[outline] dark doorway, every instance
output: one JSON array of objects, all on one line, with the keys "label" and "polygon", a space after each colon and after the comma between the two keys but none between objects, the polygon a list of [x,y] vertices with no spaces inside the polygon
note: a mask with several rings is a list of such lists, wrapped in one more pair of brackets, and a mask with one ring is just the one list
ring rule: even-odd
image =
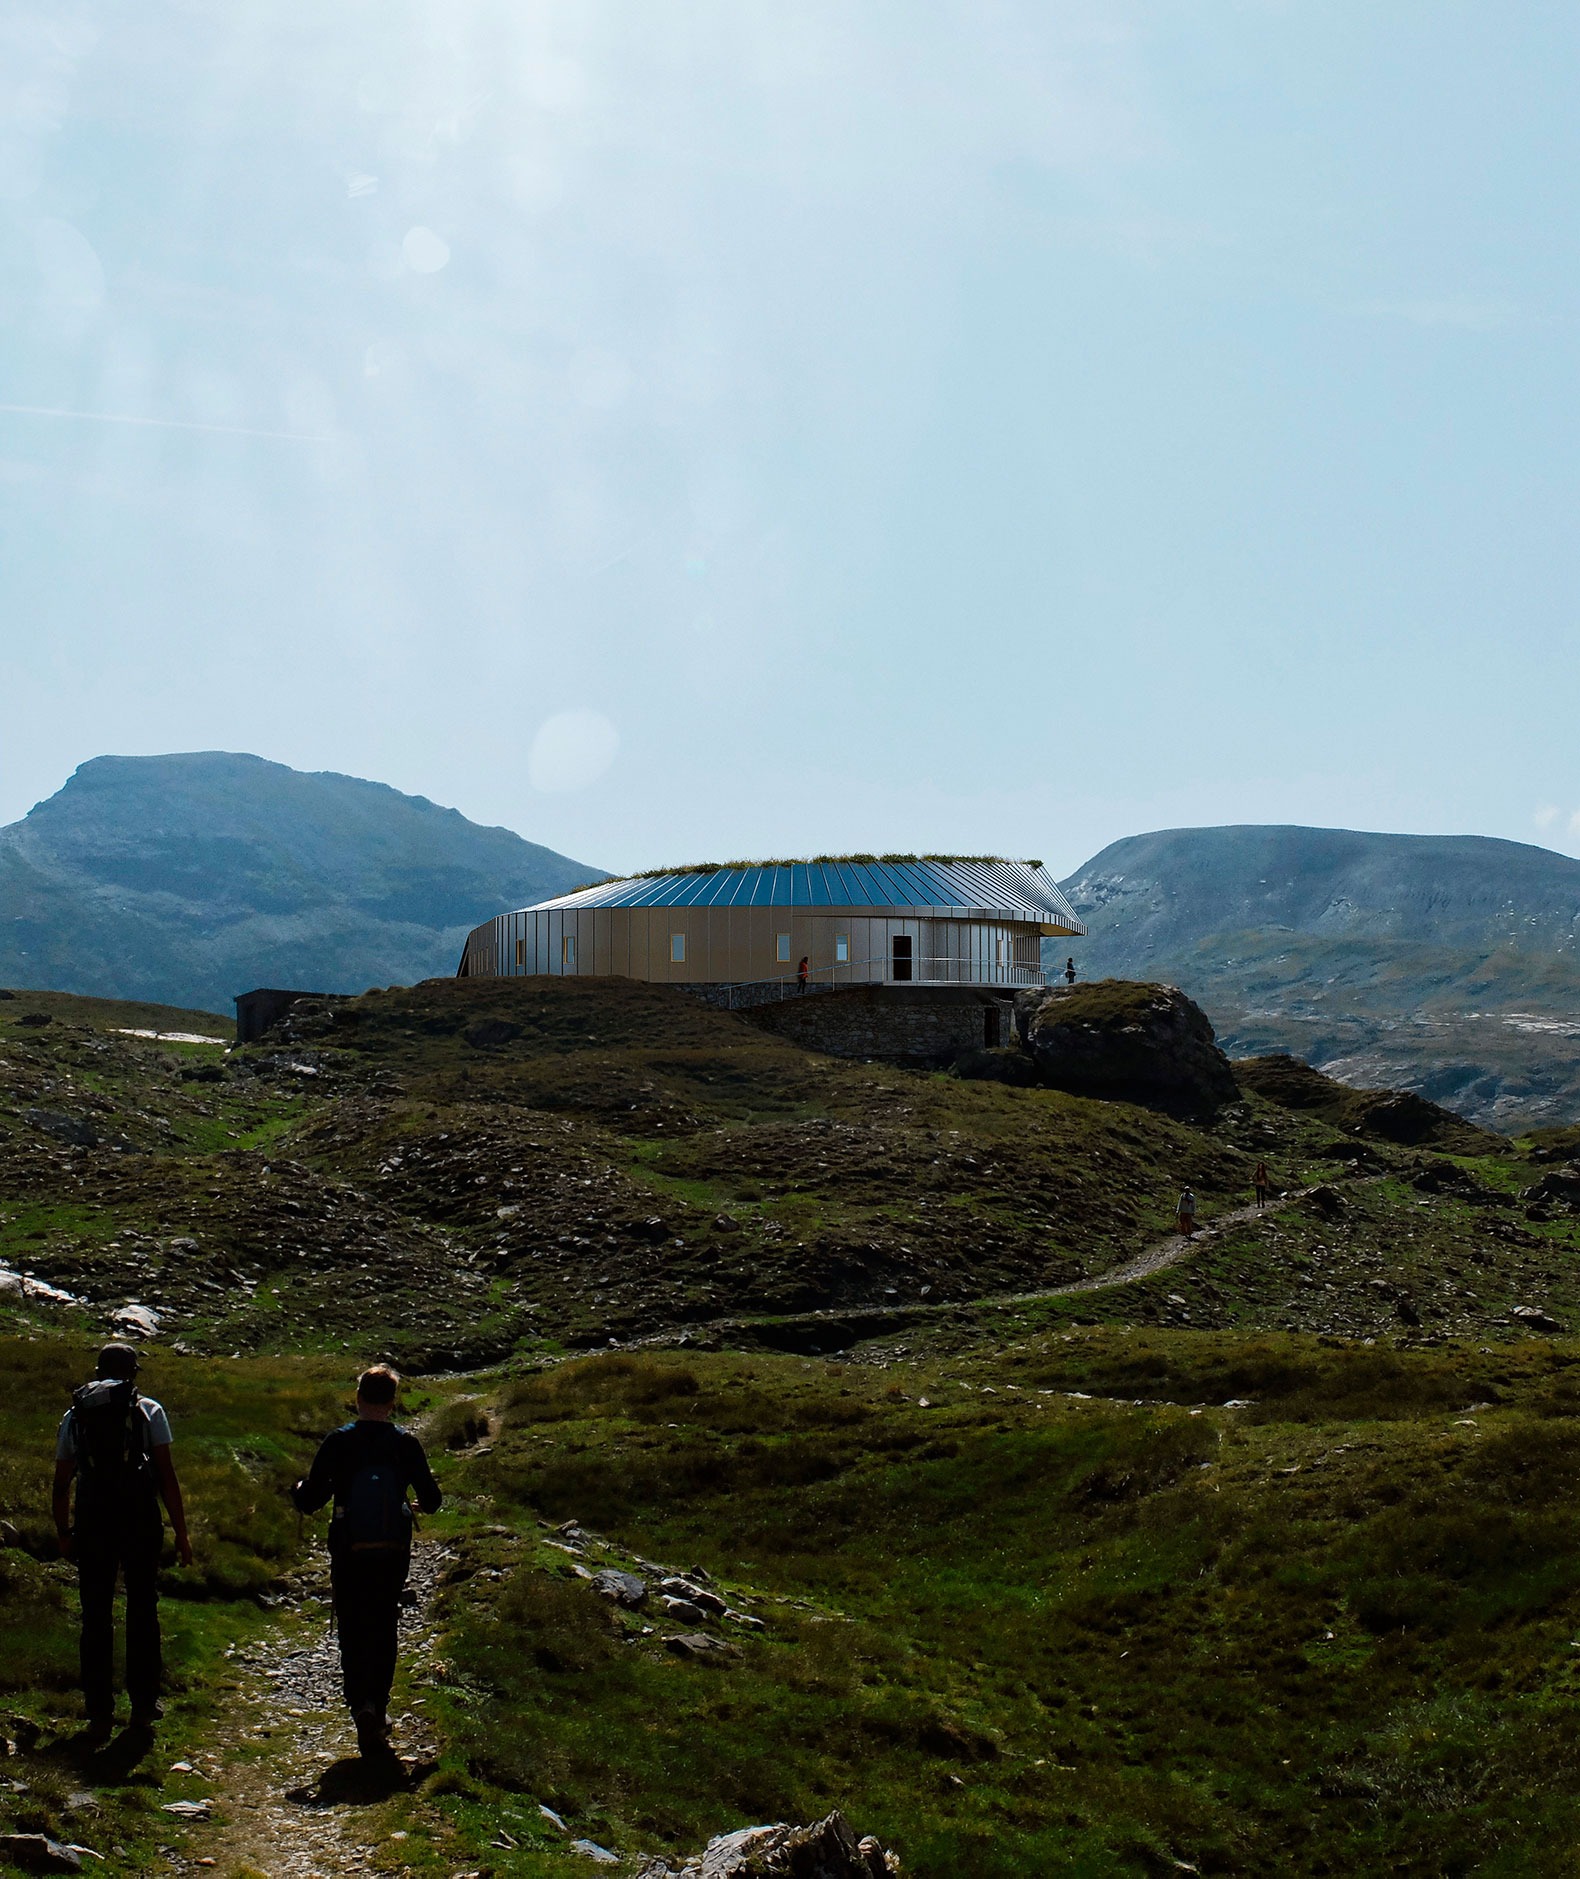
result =
[{"label": "dark doorway", "polygon": [[911,981],[913,974],[913,943],[911,935],[895,935],[892,944],[892,978],[896,981]]},{"label": "dark doorway", "polygon": [[995,1049],[1001,1046],[1001,1014],[996,1004],[984,1008],[984,1048]]}]

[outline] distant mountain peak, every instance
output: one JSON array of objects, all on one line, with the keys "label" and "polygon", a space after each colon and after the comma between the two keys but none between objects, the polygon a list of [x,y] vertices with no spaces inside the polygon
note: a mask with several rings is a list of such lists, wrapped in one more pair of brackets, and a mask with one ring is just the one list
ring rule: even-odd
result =
[{"label": "distant mountain peak", "polygon": [[1580,1111],[1580,1063],[1514,1022],[1521,1011],[1562,1021],[1580,1009],[1580,861],[1533,845],[1482,836],[1413,836],[1280,824],[1161,830],[1113,842],[1061,885],[1089,928],[1080,963],[1091,974],[1171,978],[1203,1005],[1227,1048],[1242,1056],[1284,1049],[1350,1080],[1408,1088],[1499,1129],[1567,1119]]},{"label": "distant mountain peak", "polygon": [[567,890],[603,872],[386,784],[333,772],[303,772],[249,753],[201,751],[151,756],[102,755],[82,763],[58,792],[0,833],[0,982],[225,1010],[233,994],[265,981],[351,991],[452,971],[468,929],[494,912]]}]

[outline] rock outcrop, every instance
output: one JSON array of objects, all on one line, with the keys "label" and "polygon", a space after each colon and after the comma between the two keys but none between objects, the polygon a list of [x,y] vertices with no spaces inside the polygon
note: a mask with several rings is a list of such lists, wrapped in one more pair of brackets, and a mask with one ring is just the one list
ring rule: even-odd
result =
[{"label": "rock outcrop", "polygon": [[1343,1084],[1284,1052],[1264,1056],[1236,1060],[1233,1069],[1240,1086],[1283,1108],[1304,1112],[1357,1135],[1400,1146],[1433,1148],[1448,1153],[1475,1155],[1497,1151],[1499,1138],[1458,1115],[1410,1091],[1359,1089]]},{"label": "rock outcrop", "polygon": [[1239,1093],[1229,1061],[1217,1045],[1211,1025],[1199,1007],[1174,986],[1120,980],[1106,980],[1019,994],[1016,1003],[1017,1034],[1044,1084],[1076,1095],[1133,1101],[1179,1113],[1208,1113],[1236,1099]]},{"label": "rock outcrop", "polygon": [[702,1853],[687,1860],[677,1876],[664,1860],[653,1860],[635,1879],[902,1879],[901,1863],[872,1837],[859,1838],[838,1809],[816,1823],[804,1827],[782,1823],[744,1828],[713,1839]]}]

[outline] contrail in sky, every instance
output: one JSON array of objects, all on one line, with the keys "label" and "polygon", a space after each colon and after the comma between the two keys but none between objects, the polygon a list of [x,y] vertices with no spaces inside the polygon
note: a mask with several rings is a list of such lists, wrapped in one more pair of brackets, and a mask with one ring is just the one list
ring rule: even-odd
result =
[{"label": "contrail in sky", "polygon": [[0,413],[5,413],[141,427],[164,428],[201,433],[320,444],[335,442],[332,436],[269,430],[121,414],[92,412],[6,403],[0,403]]}]

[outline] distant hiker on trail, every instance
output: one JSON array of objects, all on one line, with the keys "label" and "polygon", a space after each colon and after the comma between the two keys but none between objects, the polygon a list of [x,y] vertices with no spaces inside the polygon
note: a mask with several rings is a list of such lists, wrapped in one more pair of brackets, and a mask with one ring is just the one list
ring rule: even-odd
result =
[{"label": "distant hiker on trail", "polygon": [[357,1419],[331,1432],[320,1447],[307,1477],[292,1488],[291,1499],[301,1512],[311,1514],[333,1499],[329,1536],[333,1608],[339,1634],[344,1696],[356,1724],[359,1753],[365,1756],[389,1753],[387,1708],[396,1665],[399,1604],[409,1571],[413,1519],[407,1496],[410,1488],[423,1512],[436,1512],[442,1497],[419,1438],[391,1421],[399,1386],[398,1374],[382,1363],[363,1372],[357,1384]]},{"label": "distant hiker on trail", "polygon": [[798,991],[803,992],[807,989],[809,973],[809,958],[804,956],[800,959],[797,970]]},{"label": "distant hiker on trail", "polygon": [[1187,1238],[1193,1237],[1196,1230],[1196,1198],[1192,1189],[1188,1186],[1183,1189],[1178,1201],[1176,1211],[1177,1230]]},{"label": "distant hiker on trail", "polygon": [[1067,984],[1072,985],[1076,982],[1077,975],[1075,963],[1072,957],[1068,957],[1064,975]]},{"label": "distant hiker on trail", "polygon": [[[114,1733],[113,1604],[118,1574],[124,1579],[126,1618],[126,1679],[133,1729],[148,1730],[162,1715],[159,1694],[162,1671],[157,1579],[163,1540],[160,1499],[169,1511],[180,1562],[190,1566],[193,1557],[179,1485],[171,1459],[171,1428],[163,1406],[137,1391],[138,1356],[128,1344],[109,1344],[98,1355],[95,1379],[76,1390],[58,1431],[53,1490],[53,1512],[61,1554],[78,1565],[81,1612],[80,1666],[90,1740],[103,1743]],[[72,1482],[77,1484],[73,1519]]]},{"label": "distant hiker on trail", "polygon": [[1270,1178],[1265,1161],[1259,1160],[1253,1174],[1253,1183],[1256,1207],[1259,1212],[1266,1207],[1269,1200]]}]

